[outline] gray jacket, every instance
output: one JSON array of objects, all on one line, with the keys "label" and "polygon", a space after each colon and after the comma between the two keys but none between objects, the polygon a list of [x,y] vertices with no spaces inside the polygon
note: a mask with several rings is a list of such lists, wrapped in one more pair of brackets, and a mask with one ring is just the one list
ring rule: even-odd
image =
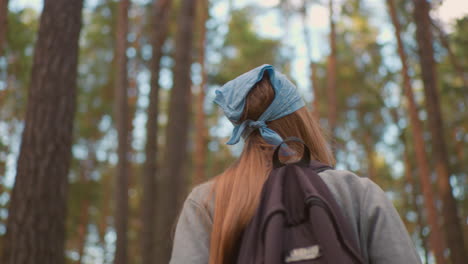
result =
[{"label": "gray jacket", "polygon": [[[421,261],[411,240],[396,210],[381,188],[367,178],[361,178],[350,172],[338,170],[328,170],[319,174],[331,191],[342,210],[345,217],[349,218],[353,233],[358,238],[360,250],[365,263],[376,264],[419,264]],[[212,185],[211,181],[194,188],[186,200],[177,225],[170,264],[207,264],[209,259],[210,234],[213,221],[213,202],[207,210],[203,205]]]}]

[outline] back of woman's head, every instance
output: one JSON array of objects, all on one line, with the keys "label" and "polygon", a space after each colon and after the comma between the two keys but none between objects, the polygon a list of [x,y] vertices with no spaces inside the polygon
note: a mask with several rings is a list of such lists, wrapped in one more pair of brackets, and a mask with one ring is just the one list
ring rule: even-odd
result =
[{"label": "back of woman's head", "polygon": [[[280,135],[284,139],[290,137],[297,137],[303,140],[310,149],[312,158],[316,160],[330,165],[334,165],[334,159],[332,154],[328,147],[322,131],[316,119],[310,113],[305,106],[296,111],[279,119],[267,122],[268,127]],[[247,120],[257,120],[267,109],[275,97],[275,93],[272,87],[267,74],[265,74],[260,82],[257,83],[247,96],[244,111],[241,117],[240,122]],[[275,146],[268,144],[261,136],[257,129],[250,134],[246,140],[246,145],[245,150],[248,150],[249,145],[259,147],[263,150],[273,150]],[[266,158],[271,158],[269,151],[264,151]]]},{"label": "back of woman's head", "polygon": [[[224,172],[216,177],[213,187],[215,199],[213,226],[211,237],[210,254],[210,264],[233,263],[242,231],[251,219],[258,205],[261,188],[272,168],[271,158],[275,146],[267,143],[257,128],[247,135],[243,151],[239,159],[229,168]],[[290,114],[266,123],[268,127],[280,135],[283,139],[293,136],[302,139],[311,150],[311,158],[330,165],[334,165],[334,159],[318,124],[314,118],[304,106],[298,110]],[[246,98],[245,106],[239,121],[241,123],[246,120],[258,120],[274,100],[275,92],[269,79],[268,74],[264,74],[262,79],[251,89]],[[292,146],[298,153],[301,151]]]}]

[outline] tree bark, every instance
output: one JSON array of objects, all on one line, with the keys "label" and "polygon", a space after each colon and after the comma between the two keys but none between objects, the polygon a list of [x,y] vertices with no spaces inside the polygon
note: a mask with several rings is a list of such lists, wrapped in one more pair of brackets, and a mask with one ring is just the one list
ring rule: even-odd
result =
[{"label": "tree bark", "polygon": [[119,2],[118,8],[117,27],[115,55],[116,69],[115,88],[116,101],[114,111],[118,136],[118,160],[115,183],[116,190],[115,195],[116,206],[115,207],[115,226],[117,238],[116,243],[116,249],[114,259],[114,264],[125,264],[128,262],[127,251],[128,251],[127,244],[128,239],[127,235],[129,207],[128,202],[129,176],[129,163],[128,159],[129,153],[129,109],[127,88],[129,84],[128,79],[127,60],[126,52],[128,44],[127,36],[128,32],[128,13],[130,6],[130,0],[123,0]]},{"label": "tree bark", "polygon": [[76,104],[76,85],[78,54],[78,41],[81,27],[83,1],[45,1],[40,23],[38,38],[35,48],[25,121],[25,126],[17,166],[17,174],[11,198],[3,259],[2,264],[29,264],[37,263],[60,264],[65,263],[64,253],[66,205],[68,189],[68,181],[67,177],[70,165],[73,126]]},{"label": "tree bark", "polygon": [[195,21],[195,14],[196,0],[183,0],[181,3],[181,8],[178,20],[178,31],[176,35],[175,63],[174,72],[174,80],[169,102],[168,122],[166,130],[165,166],[160,186],[158,186],[158,222],[157,226],[158,242],[158,252],[157,260],[161,263],[167,263],[170,257],[171,241],[171,231],[176,221],[176,217],[182,201],[182,197],[185,192],[186,180],[184,168],[187,160],[187,150],[191,94],[191,86],[190,69],[192,61],[193,31],[193,25]]},{"label": "tree bark", "polygon": [[198,48],[199,53],[198,62],[201,68],[201,81],[196,103],[196,116],[195,131],[196,135],[195,146],[195,154],[194,158],[195,164],[194,184],[199,184],[205,180],[207,148],[207,134],[206,119],[204,110],[205,90],[207,75],[205,65],[205,53],[206,31],[206,27],[205,25],[208,18],[208,0],[199,0],[199,29],[198,31],[200,35],[199,39]]},{"label": "tree bark", "polygon": [[408,71],[407,59],[402,40],[401,41],[400,25],[397,18],[393,0],[387,0],[389,11],[395,30],[395,36],[397,40],[398,51],[402,65],[401,75],[402,74],[404,92],[407,99],[408,114],[409,116],[417,163],[419,170],[418,176],[419,174],[427,216],[427,220],[431,230],[431,233],[429,238],[431,247],[434,253],[437,263],[445,263],[443,254],[444,248],[443,241],[443,237],[438,224],[438,215],[434,200],[434,195],[430,180],[430,170],[423,137],[422,123],[419,119],[417,112],[417,108],[412,89]]},{"label": "tree bark", "polygon": [[328,108],[328,121],[330,132],[334,136],[336,126],[337,114],[337,109],[336,86],[336,32],[334,19],[333,14],[333,0],[329,0],[330,20],[330,54],[328,58],[327,71],[327,86]]},{"label": "tree bark", "polygon": [[159,97],[159,84],[160,62],[162,55],[162,47],[167,37],[170,8],[172,0],[155,0],[153,4],[153,9],[151,26],[153,30],[151,34],[152,50],[153,54],[150,63],[151,74],[150,87],[149,104],[147,112],[148,120],[146,125],[147,139],[145,149],[146,158],[144,164],[142,181],[143,185],[141,242],[142,242],[142,264],[148,264],[156,263],[155,248],[155,241],[156,207],[154,203],[157,196],[157,185],[156,176],[158,173],[157,159],[158,147],[157,141],[158,135]]},{"label": "tree bark", "polygon": [[436,169],[438,177],[437,180],[438,189],[442,200],[442,212],[447,245],[450,249],[450,259],[453,264],[461,264],[466,262],[467,256],[464,246],[463,233],[458,215],[456,201],[453,196],[452,189],[450,182],[450,171],[448,159],[447,149],[443,132],[444,127],[441,113],[437,88],[438,84],[436,65],[434,58],[433,39],[431,28],[430,5],[426,0],[415,0],[413,14],[416,25],[416,37],[418,45],[418,51],[420,62],[424,87],[425,101],[428,117],[429,125],[432,137],[432,146]]},{"label": "tree bark", "polygon": [[3,56],[5,47],[6,45],[7,34],[8,22],[8,0],[0,0],[0,57]]}]

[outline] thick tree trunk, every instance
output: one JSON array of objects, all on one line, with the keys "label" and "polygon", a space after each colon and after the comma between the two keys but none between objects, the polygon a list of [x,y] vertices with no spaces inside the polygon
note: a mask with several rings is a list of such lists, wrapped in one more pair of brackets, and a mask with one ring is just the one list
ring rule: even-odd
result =
[{"label": "thick tree trunk", "polygon": [[64,252],[66,207],[68,184],[67,175],[70,167],[73,123],[76,105],[76,85],[78,54],[78,43],[81,26],[83,0],[74,1],[46,1],[41,17],[38,38],[35,48],[25,121],[25,126],[17,166],[17,174],[11,198],[5,243],[3,263],[8,264],[46,263],[51,264],[65,264]]},{"label": "thick tree trunk", "polygon": [[144,164],[142,181],[143,185],[142,210],[142,226],[141,230],[142,254],[142,264],[149,264],[156,263],[155,252],[155,239],[156,209],[155,202],[158,190],[157,189],[156,175],[158,174],[157,158],[158,146],[157,142],[158,134],[159,98],[159,84],[160,62],[162,55],[162,47],[167,37],[171,0],[155,0],[153,6],[152,22],[151,23],[152,32],[151,37],[153,54],[150,62],[151,74],[150,86],[151,86],[148,110],[147,109],[148,120],[146,126],[147,136],[147,140],[145,148],[146,159]]},{"label": "thick tree trunk", "polygon": [[7,22],[8,14],[8,0],[0,0],[0,57],[3,56],[5,47],[6,45],[7,34],[8,20]]},{"label": "thick tree trunk", "polygon": [[205,53],[206,31],[206,27],[205,25],[208,18],[208,0],[199,0],[199,15],[198,24],[199,28],[198,31],[200,35],[199,37],[198,50],[199,51],[198,62],[201,68],[201,78],[202,76],[196,103],[196,115],[195,132],[196,134],[194,158],[195,164],[194,185],[205,181],[207,148],[207,136],[206,119],[204,110],[205,90],[207,75],[205,65]]},{"label": "thick tree trunk", "polygon": [[174,84],[171,92],[169,104],[168,121],[166,133],[165,166],[160,186],[158,186],[158,222],[157,226],[158,232],[158,253],[157,260],[161,263],[168,263],[170,257],[171,241],[171,231],[175,224],[177,214],[180,208],[186,185],[186,175],[187,171],[184,170],[187,160],[187,150],[191,95],[191,85],[190,70],[192,61],[193,31],[193,27],[195,19],[196,0],[183,0],[181,3],[181,9],[178,19],[178,30],[176,34],[175,64],[174,71]]},{"label": "thick tree trunk", "polygon": [[130,6],[130,0],[123,0],[119,2],[118,9],[115,60],[116,65],[115,86],[116,101],[114,111],[118,136],[118,160],[115,183],[115,199],[116,203],[115,210],[115,226],[117,238],[116,243],[116,249],[114,259],[114,264],[125,264],[128,262],[127,251],[128,240],[127,235],[129,207],[128,205],[129,171],[129,163],[128,159],[129,153],[129,109],[127,88],[129,83],[128,78],[126,49],[128,45],[127,37],[128,31],[128,13]]},{"label": "thick tree trunk", "polygon": [[459,264],[466,263],[467,258],[467,254],[464,247],[463,233],[458,215],[456,201],[453,196],[452,189],[450,182],[450,172],[447,149],[443,132],[444,125],[442,119],[437,88],[438,83],[435,60],[434,59],[433,41],[431,29],[431,20],[429,15],[430,9],[429,3],[425,0],[414,0],[414,19],[416,23],[416,35],[424,88],[426,108],[427,109],[429,125],[432,137],[432,147],[438,179],[437,180],[438,189],[442,200],[442,212],[447,245],[450,249],[450,257],[452,264]]},{"label": "thick tree trunk", "polygon": [[333,0],[329,0],[330,20],[330,54],[328,58],[327,71],[327,86],[328,108],[328,121],[330,132],[334,136],[336,126],[337,114],[337,109],[336,86],[336,32],[334,19],[333,14]]},{"label": "thick tree trunk", "polygon": [[419,174],[427,216],[427,220],[431,229],[431,233],[429,238],[431,247],[438,263],[445,263],[443,253],[444,249],[443,242],[443,237],[438,224],[438,215],[434,200],[434,195],[430,180],[430,169],[423,139],[423,135],[422,124],[418,117],[416,103],[414,97],[408,72],[408,68],[406,55],[400,33],[400,26],[397,18],[393,0],[387,0],[389,11],[395,30],[395,36],[397,40],[398,48],[398,52],[401,60],[402,66],[403,89],[407,100],[408,113],[411,125],[412,136],[414,143],[416,158],[419,170],[418,176]]}]

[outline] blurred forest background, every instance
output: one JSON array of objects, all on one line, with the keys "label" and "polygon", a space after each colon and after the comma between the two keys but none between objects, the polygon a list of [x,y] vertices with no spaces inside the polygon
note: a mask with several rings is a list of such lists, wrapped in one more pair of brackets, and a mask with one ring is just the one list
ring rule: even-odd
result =
[{"label": "blurred forest background", "polygon": [[171,242],[170,237],[181,204],[192,186],[215,176],[237,158],[242,146],[229,147],[225,144],[233,126],[212,103],[214,89],[247,70],[268,62],[290,76],[331,138],[331,142],[338,161],[337,168],[351,170],[378,183],[397,207],[424,263],[467,263],[468,223],[468,13],[447,24],[441,21],[437,11],[445,0],[279,0],[259,1],[199,0],[102,0],[38,1],[33,5],[23,5],[14,0],[0,0],[0,231],[1,263],[145,263],[168,263]]}]

